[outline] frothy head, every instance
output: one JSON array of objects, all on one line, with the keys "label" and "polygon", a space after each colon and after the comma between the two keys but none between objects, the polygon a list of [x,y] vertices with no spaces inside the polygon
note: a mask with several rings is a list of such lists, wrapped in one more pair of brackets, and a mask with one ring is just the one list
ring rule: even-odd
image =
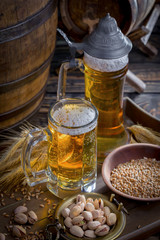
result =
[{"label": "frothy head", "polygon": [[[78,103],[77,101],[75,104],[74,99],[64,99],[59,102],[55,105],[53,107],[50,111],[50,120],[53,128],[62,133],[72,135],[78,135],[90,131],[96,127],[98,114],[96,108],[87,101],[86,100],[78,99]],[[57,104],[59,104],[59,108],[54,108],[58,105]],[[62,102],[63,100],[63,104],[61,104]]]},{"label": "frothy head", "polygon": [[122,57],[117,59],[101,59],[93,57],[89,55],[85,52],[84,53],[84,62],[91,68],[101,72],[109,72],[118,71],[124,68],[128,63],[128,55]]}]

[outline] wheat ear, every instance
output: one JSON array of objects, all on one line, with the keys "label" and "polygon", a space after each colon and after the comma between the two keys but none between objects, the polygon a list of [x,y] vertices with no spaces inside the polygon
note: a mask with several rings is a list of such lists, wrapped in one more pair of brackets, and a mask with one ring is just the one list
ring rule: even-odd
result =
[{"label": "wheat ear", "polygon": [[132,126],[127,128],[133,135],[136,141],[140,143],[149,143],[153,144],[160,145],[160,133],[152,130],[152,129],[144,127],[140,125],[132,125]]}]

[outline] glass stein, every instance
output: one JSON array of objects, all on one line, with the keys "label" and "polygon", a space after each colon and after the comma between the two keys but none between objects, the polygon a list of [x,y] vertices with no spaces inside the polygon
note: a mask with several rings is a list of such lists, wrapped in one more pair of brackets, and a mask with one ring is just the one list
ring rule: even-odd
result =
[{"label": "glass stein", "polygon": [[[97,166],[97,145],[96,130],[98,115],[97,109],[89,102],[83,99],[67,98],[56,102],[50,109],[48,115],[48,127],[42,130],[40,129],[33,129],[26,138],[22,151],[22,165],[27,181],[30,186],[34,186],[38,184],[46,182],[48,189],[56,195],[62,198],[68,194],[83,191],[90,192],[94,190],[96,186]],[[32,167],[34,164],[34,158],[32,161],[31,157],[34,147],[41,143],[43,141],[47,141],[48,145],[48,156],[46,169],[42,169],[39,171],[35,171]]]}]

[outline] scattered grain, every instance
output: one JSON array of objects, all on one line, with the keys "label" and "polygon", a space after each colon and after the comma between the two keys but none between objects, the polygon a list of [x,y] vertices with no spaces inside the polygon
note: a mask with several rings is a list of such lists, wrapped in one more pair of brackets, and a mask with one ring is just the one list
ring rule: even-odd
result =
[{"label": "scattered grain", "polygon": [[44,208],[44,205],[42,204],[38,205],[42,208]]},{"label": "scattered grain", "polygon": [[19,201],[23,199],[21,197],[17,197],[16,200]]}]

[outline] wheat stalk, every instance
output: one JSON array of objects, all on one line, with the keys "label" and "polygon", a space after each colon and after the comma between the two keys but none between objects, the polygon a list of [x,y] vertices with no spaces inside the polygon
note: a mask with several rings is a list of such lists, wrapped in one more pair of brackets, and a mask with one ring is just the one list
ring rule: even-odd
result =
[{"label": "wheat stalk", "polygon": [[[26,138],[26,137],[31,130],[36,127],[28,123],[21,127],[21,132],[16,132],[12,130],[8,135],[0,135],[5,139],[1,144],[1,146],[9,146],[1,153],[0,162],[0,190],[6,190],[4,189],[10,190],[15,186],[25,181],[25,177],[21,164],[21,153],[23,144]],[[32,168],[37,171],[41,170],[46,168],[47,160],[46,150],[48,144],[44,141],[45,142],[41,141],[39,145],[34,148],[33,149],[30,163]]]},{"label": "wheat stalk", "polygon": [[136,142],[141,143],[149,143],[153,144],[160,145],[160,133],[152,130],[152,129],[144,127],[140,125],[132,125],[132,126],[127,128],[132,134]]},{"label": "wheat stalk", "polygon": [[[3,173],[3,174],[0,179],[0,183],[1,189],[2,191],[6,189],[9,191],[14,187],[20,184],[24,181],[25,177],[23,169],[21,165],[16,168],[14,168],[11,170],[7,172]],[[36,158],[34,158],[31,162],[31,167],[34,171],[38,171],[44,169],[46,169],[47,163],[47,155],[43,153],[42,153]],[[31,176],[31,172],[27,169],[26,169],[29,176]]]},{"label": "wheat stalk", "polygon": [[22,146],[24,142],[25,138],[19,138],[19,140],[17,142],[13,140],[11,141],[15,142],[9,147],[7,149],[2,155],[1,159],[0,160],[0,173],[1,173],[7,169],[11,169],[12,167],[16,167],[19,163],[20,165],[20,155],[21,149],[20,149]]}]

